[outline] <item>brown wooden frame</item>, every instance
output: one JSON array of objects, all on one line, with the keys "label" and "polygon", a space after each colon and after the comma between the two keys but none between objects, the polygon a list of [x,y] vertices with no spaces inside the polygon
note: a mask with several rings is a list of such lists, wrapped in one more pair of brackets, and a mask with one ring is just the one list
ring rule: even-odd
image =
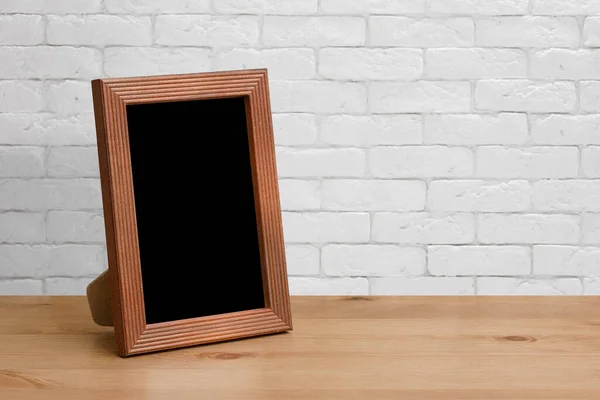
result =
[{"label": "brown wooden frame", "polygon": [[[92,84],[108,254],[111,298],[114,326],[119,355],[123,356],[292,330],[292,327],[275,156],[267,70],[263,69],[208,73],[94,80]],[[265,301],[266,308],[146,325],[139,251],[126,111],[126,105],[165,102],[225,98],[244,97],[246,110],[249,143]]]}]

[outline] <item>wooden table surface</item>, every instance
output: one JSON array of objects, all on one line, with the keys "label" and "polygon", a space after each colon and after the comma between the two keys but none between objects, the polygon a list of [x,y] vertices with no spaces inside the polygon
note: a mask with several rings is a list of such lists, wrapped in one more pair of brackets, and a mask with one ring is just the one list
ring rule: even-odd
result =
[{"label": "wooden table surface", "polygon": [[0,399],[88,400],[147,399],[185,400],[190,399],[266,400],[375,399],[455,400],[460,399],[528,399],[553,400],[600,399],[600,297],[296,297],[292,299],[295,332],[138,356],[124,359],[117,356],[112,329],[94,326],[84,297],[0,297]]}]

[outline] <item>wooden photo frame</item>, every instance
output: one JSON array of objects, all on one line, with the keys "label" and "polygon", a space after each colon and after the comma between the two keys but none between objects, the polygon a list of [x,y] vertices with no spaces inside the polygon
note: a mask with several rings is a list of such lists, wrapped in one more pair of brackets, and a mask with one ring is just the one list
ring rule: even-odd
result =
[{"label": "wooden photo frame", "polygon": [[110,296],[94,296],[109,299],[119,356],[124,356],[292,330],[292,328],[267,73],[265,69],[131,78],[101,79],[92,81],[109,269],[104,279]]}]

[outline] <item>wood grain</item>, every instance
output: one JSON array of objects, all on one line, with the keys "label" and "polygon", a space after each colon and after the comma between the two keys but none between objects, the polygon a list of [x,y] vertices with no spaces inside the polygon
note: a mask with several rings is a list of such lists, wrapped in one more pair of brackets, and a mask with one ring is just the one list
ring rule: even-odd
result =
[{"label": "wood grain", "polygon": [[[283,235],[268,85],[268,75],[266,69],[252,70],[130,78],[103,79],[92,82],[105,222],[114,328],[119,356],[126,356],[174,348],[292,330]],[[245,97],[250,153],[266,308],[159,324],[147,324],[145,318],[142,281],[126,109],[126,105],[165,102],[225,98],[230,97]]]},{"label": "wood grain", "polygon": [[152,399],[225,399],[262,400],[297,399],[320,400],[324,399],[513,400],[596,400],[600,398],[600,297],[292,297],[295,332],[202,346],[123,359],[116,356],[112,330],[94,325],[83,297],[2,297],[0,303],[0,398],[9,400]]}]

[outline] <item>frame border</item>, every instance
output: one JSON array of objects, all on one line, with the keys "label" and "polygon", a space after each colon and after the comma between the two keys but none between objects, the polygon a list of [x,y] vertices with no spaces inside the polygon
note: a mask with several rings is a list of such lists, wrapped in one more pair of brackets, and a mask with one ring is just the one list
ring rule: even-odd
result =
[{"label": "frame border", "polygon": [[[124,356],[293,330],[292,325],[276,164],[267,69],[250,70],[126,78],[98,79],[92,81],[92,85],[107,245],[110,282],[110,293],[115,333],[119,356]],[[146,325],[134,198],[126,108],[130,104],[138,104],[224,98],[245,97],[245,102],[250,154],[265,301],[265,308]]]}]

